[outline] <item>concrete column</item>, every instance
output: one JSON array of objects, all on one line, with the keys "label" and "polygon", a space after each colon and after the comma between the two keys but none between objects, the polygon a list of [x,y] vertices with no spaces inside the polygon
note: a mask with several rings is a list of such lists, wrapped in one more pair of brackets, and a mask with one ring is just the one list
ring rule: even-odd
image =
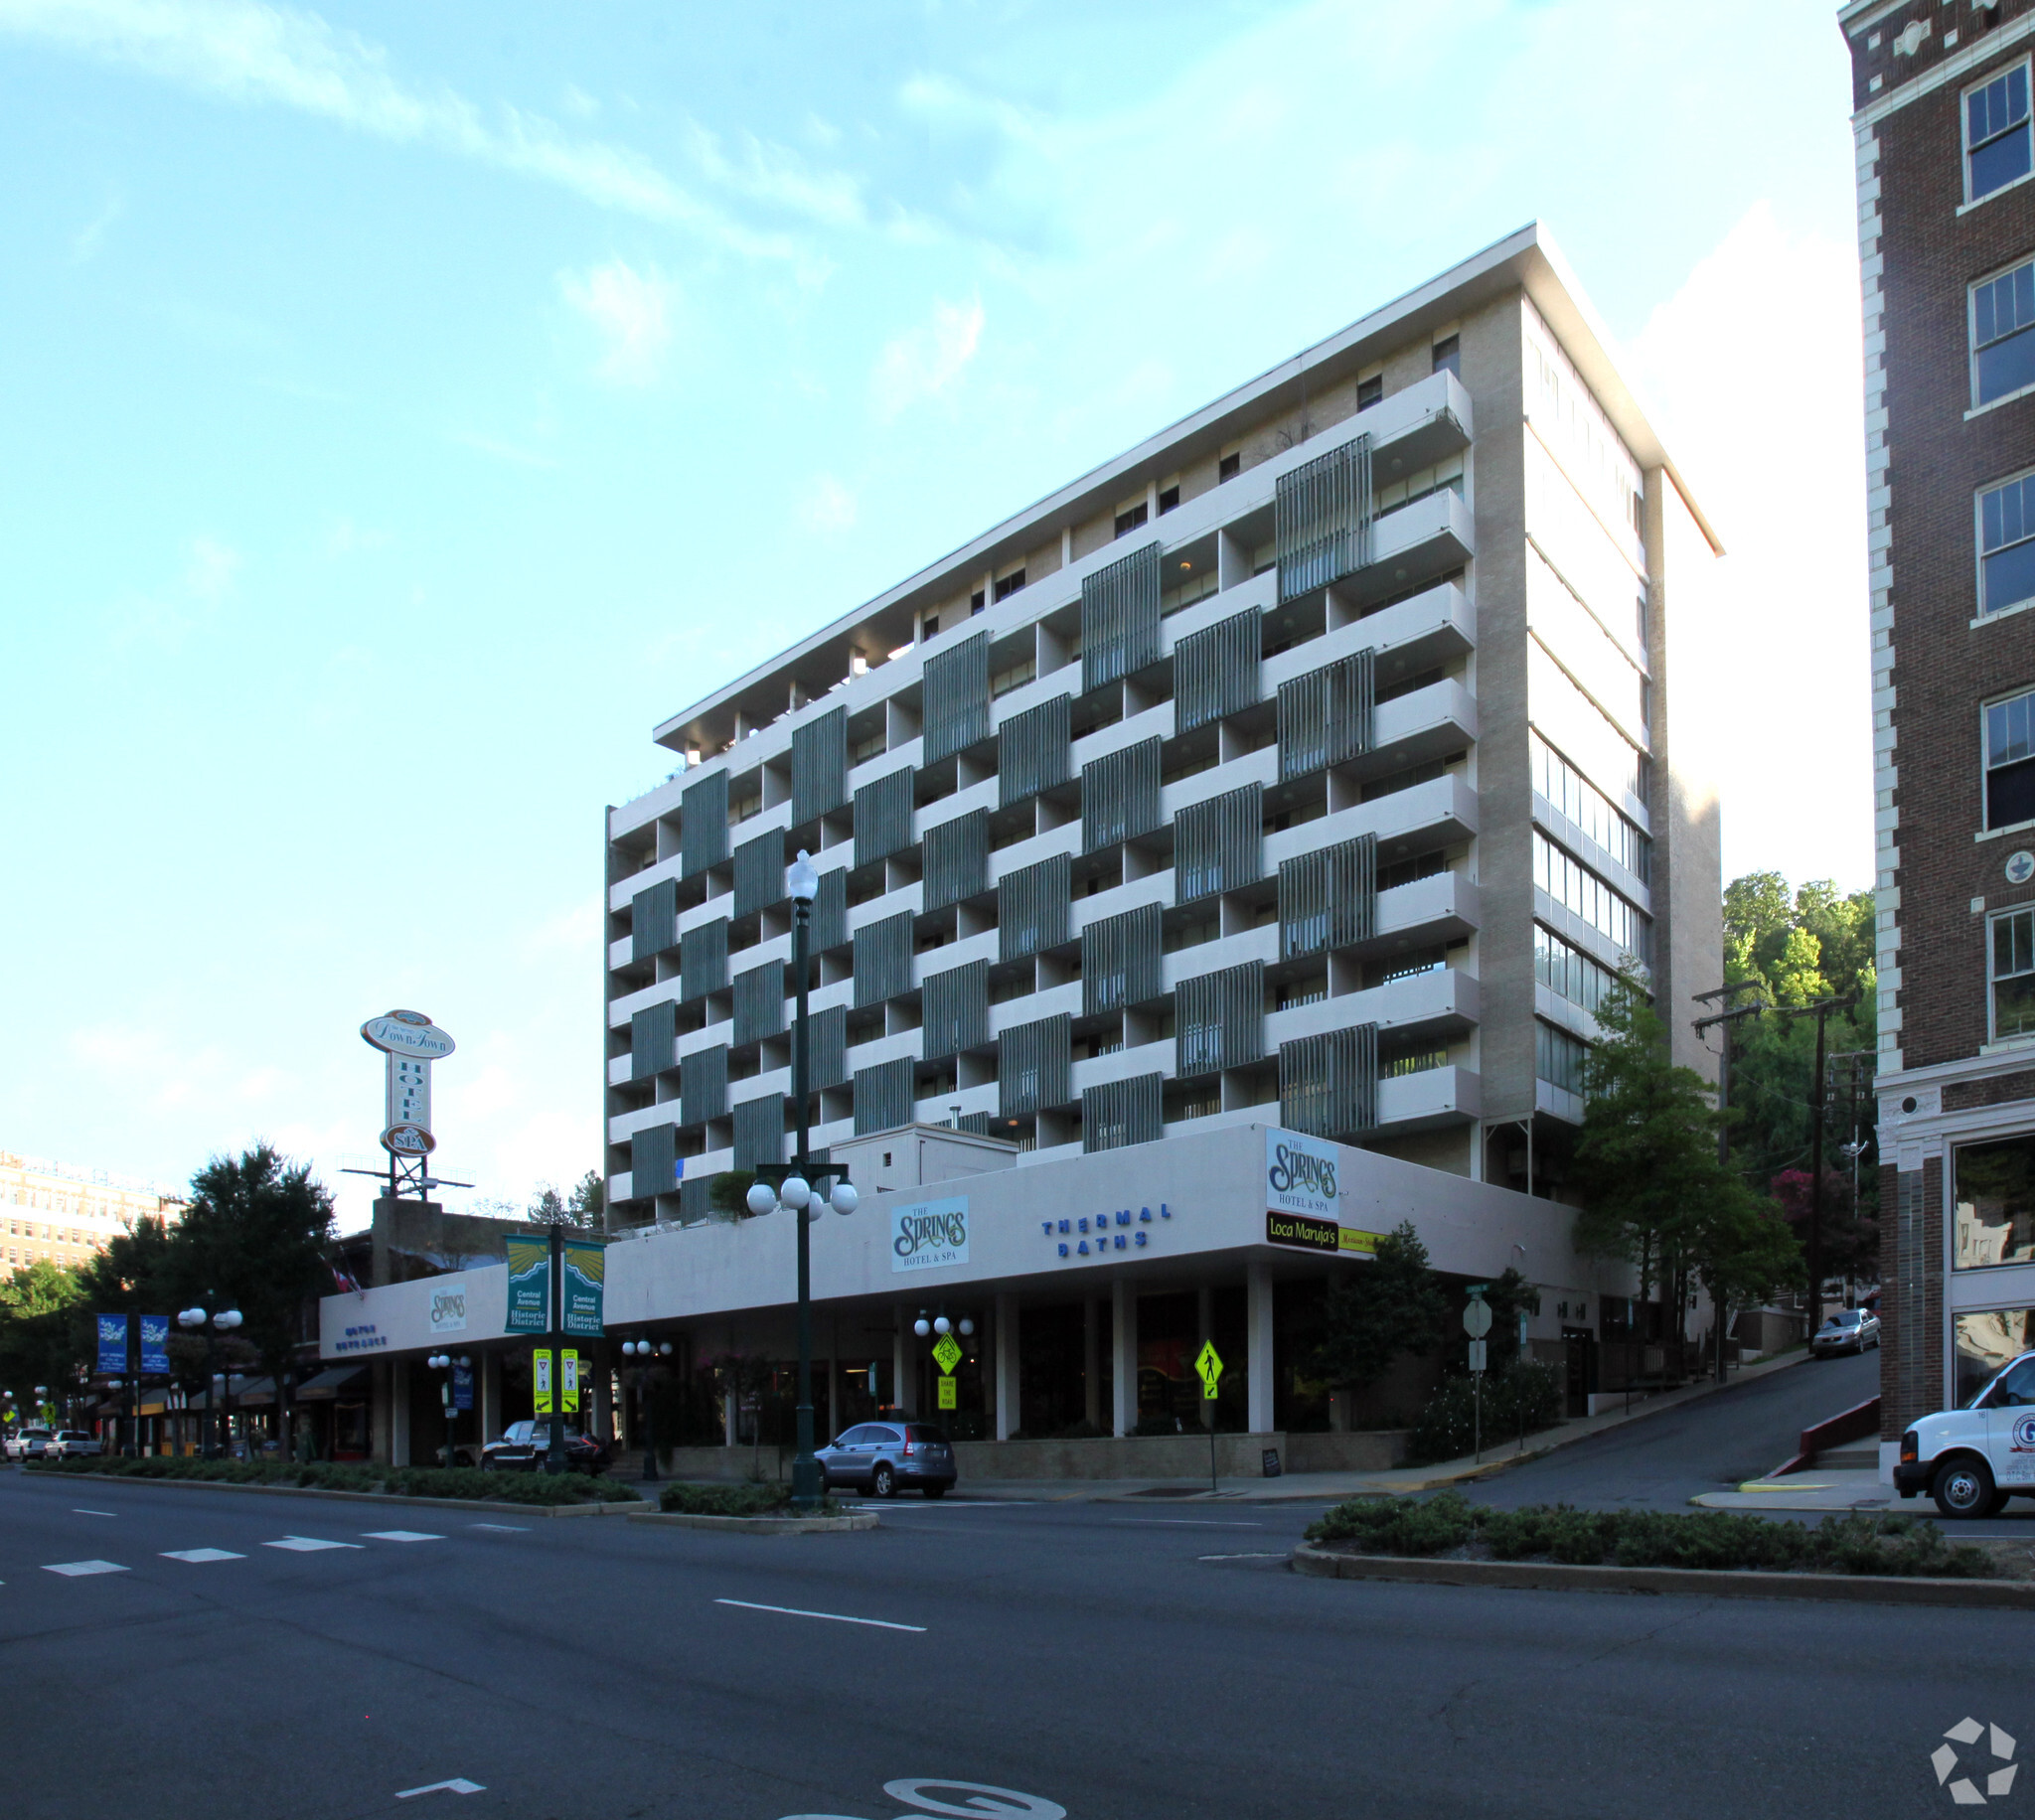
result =
[{"label": "concrete column", "polygon": [[403,1359],[391,1362],[390,1464],[397,1466],[410,1464],[410,1451],[409,1363]]},{"label": "concrete column", "polygon": [[1134,1286],[1120,1277],[1112,1286],[1113,1432],[1120,1437],[1130,1436],[1138,1418],[1137,1353],[1137,1300]]},{"label": "concrete column", "polygon": [[501,1439],[503,1427],[502,1353],[494,1349],[479,1354],[476,1389],[481,1442],[485,1442]]},{"label": "concrete column", "polygon": [[[392,1447],[393,1399],[391,1386],[394,1371],[393,1361],[378,1360],[371,1364],[370,1453],[374,1462],[386,1464],[395,1463]],[[192,1413],[201,1406],[187,1398],[187,1411],[180,1425],[179,1444],[202,1433],[197,1417]]]},{"label": "concrete column", "polygon": [[994,1314],[995,1325],[996,1437],[999,1441],[1008,1440],[1020,1425],[1018,1378],[1018,1316],[1015,1296],[1000,1294],[995,1297]]},{"label": "concrete column", "polygon": [[817,1398],[815,1419],[819,1441],[823,1444],[833,1440],[842,1431],[836,1405],[840,1396],[841,1374],[839,1355],[839,1311],[830,1314],[828,1350],[825,1366],[826,1383],[823,1397]]},{"label": "concrete column", "polygon": [[1084,1419],[1090,1427],[1098,1429],[1102,1427],[1098,1304],[1094,1297],[1083,1295],[1083,1320]]},{"label": "concrete column", "polygon": [[1247,1268],[1247,1323],[1248,1425],[1253,1434],[1269,1433],[1274,1429],[1273,1302],[1273,1284],[1268,1266],[1252,1262]]},{"label": "concrete column", "polygon": [[[1200,1345],[1212,1343],[1212,1287],[1203,1284],[1197,1291],[1197,1325]],[[1213,1428],[1215,1415],[1215,1402],[1203,1396],[1200,1402],[1200,1417],[1203,1428]],[[1200,1346],[1196,1347],[1197,1358]]]},{"label": "concrete column", "polygon": [[917,1315],[915,1305],[908,1307],[899,1307],[893,1358],[895,1373],[895,1399],[900,1413],[907,1417],[915,1417],[918,1413],[918,1340],[911,1327]]},{"label": "concrete column", "polygon": [[724,1444],[732,1449],[739,1444],[738,1431],[739,1403],[732,1373],[723,1374],[725,1387],[723,1395]]}]

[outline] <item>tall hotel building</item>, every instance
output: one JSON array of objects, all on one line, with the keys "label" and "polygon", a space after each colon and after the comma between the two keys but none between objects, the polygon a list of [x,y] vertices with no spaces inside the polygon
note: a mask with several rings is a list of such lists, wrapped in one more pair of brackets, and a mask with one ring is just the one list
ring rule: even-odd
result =
[{"label": "tall hotel building", "polygon": [[[1611,1276],[1569,1254],[1563,1180],[1594,1010],[1622,962],[1646,974],[1682,1061],[1705,1066],[1689,998],[1721,981],[1718,805],[1686,762],[1701,709],[1676,695],[1679,650],[1700,622],[1716,541],[1610,360],[1593,314],[1543,231],[1528,227],[1117,457],[671,717],[654,735],[680,762],[667,784],[607,815],[606,1143],[612,1229],[644,1228],[700,1265],[660,1270],[677,1320],[782,1305],[791,1283],[743,1263],[746,1227],[709,1218],[710,1178],[790,1154],[792,925],[785,866],[803,847],[820,869],[810,969],[813,1144],[853,1163],[874,1222],[887,1196],[981,1170],[975,1260],[958,1274],[1006,1325],[1082,1294],[1112,1297],[1119,1400],[1145,1366],[1126,1333],[1144,1289],[1209,1289],[1248,1282],[1253,1430],[1273,1423],[1271,1293],[1287,1274],[1336,1268],[1273,1238],[1263,1160],[1284,1132],[1340,1158],[1340,1224],[1360,1233],[1413,1217],[1442,1267],[1472,1277],[1517,1265],[1548,1289],[1540,1336],[1583,1343],[1597,1332]],[[831,1246],[866,1224],[868,1255],[816,1261],[820,1296],[921,1297],[937,1281],[885,1273],[886,1233],[859,1218],[825,1225]],[[1030,1234],[1024,1263],[995,1263],[986,1221]],[[1117,1275],[1088,1293],[1065,1288],[1068,1261],[1092,1257]],[[1088,1251],[1088,1214],[1151,1225]],[[1196,1201],[1194,1245],[1162,1225]]]},{"label": "tall hotel building", "polygon": [[1966,1397],[1996,1365],[2035,1344],[2035,156],[2031,156],[2030,70],[2035,4],[1871,0],[1839,14],[1851,54],[1864,309],[1871,629],[1876,762],[1884,1458],[1915,1417]]}]

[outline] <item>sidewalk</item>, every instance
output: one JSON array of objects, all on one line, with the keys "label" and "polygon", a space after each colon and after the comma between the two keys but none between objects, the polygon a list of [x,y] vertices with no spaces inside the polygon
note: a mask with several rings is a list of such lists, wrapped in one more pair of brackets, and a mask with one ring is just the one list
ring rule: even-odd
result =
[{"label": "sidewalk", "polygon": [[[954,1494],[962,1500],[1096,1501],[1136,1498],[1154,1503],[1207,1501],[1277,1502],[1286,1501],[1331,1502],[1363,1495],[1403,1495],[1447,1487],[1486,1477],[1591,1438],[1805,1361],[1805,1353],[1791,1352],[1735,1372],[1723,1387],[1710,1380],[1634,1403],[1631,1408],[1608,1411],[1529,1436],[1522,1451],[1515,1441],[1498,1441],[1479,1459],[1469,1456],[1445,1462],[1380,1471],[1291,1474],[1275,1479],[1221,1479],[1212,1492],[1206,1480],[967,1480]],[[1815,1474],[1817,1484],[1835,1475]]]},{"label": "sidewalk", "polygon": [[1874,1471],[1850,1470],[1824,1470],[1813,1468],[1782,1480],[1750,1481],[1737,1491],[1704,1493],[1691,1500],[1700,1507],[1748,1512],[1771,1511],[1804,1511],[1823,1512],[1909,1510],[1927,1514],[1935,1508],[1925,1500],[1904,1500]]}]

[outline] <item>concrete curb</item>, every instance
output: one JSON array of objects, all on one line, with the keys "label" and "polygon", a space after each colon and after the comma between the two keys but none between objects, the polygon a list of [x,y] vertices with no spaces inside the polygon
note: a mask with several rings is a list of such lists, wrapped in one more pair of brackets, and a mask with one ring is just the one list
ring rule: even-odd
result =
[{"label": "concrete curb", "polygon": [[138,1474],[67,1473],[32,1476],[85,1481],[258,1493],[458,1510],[509,1512],[534,1517],[554,1518],[623,1515],[656,1510],[648,1500],[594,1502],[565,1506],[538,1505],[499,1500],[439,1498],[406,1494],[354,1492],[306,1487],[233,1483],[213,1480],[144,1477]]},{"label": "concrete curb", "polygon": [[1468,1587],[1606,1592],[1709,1597],[1757,1597],[1977,1608],[2035,1610],[2035,1583],[1652,1568],[1630,1568],[1508,1562],[1447,1560],[1343,1554],[1302,1542],[1291,1552],[1292,1571],[1308,1577],[1410,1582]]},{"label": "concrete curb", "polygon": [[691,1513],[631,1513],[630,1522],[749,1534],[759,1536],[783,1536],[840,1533],[874,1530],[879,1525],[876,1513],[864,1512],[833,1517],[739,1517]]}]

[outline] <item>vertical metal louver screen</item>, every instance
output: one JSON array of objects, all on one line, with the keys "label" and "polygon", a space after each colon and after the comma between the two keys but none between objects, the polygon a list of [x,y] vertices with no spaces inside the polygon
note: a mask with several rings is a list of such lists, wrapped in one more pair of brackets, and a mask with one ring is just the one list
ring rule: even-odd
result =
[{"label": "vertical metal louver screen", "polygon": [[843,807],[849,801],[848,782],[847,710],[844,705],[794,729],[792,752],[792,823],[796,827]]},{"label": "vertical metal louver screen", "polygon": [[1156,541],[1083,579],[1081,603],[1083,692],[1118,681],[1159,660],[1161,649],[1161,549]]},{"label": "vertical metal louver screen", "polygon": [[683,1001],[692,1002],[708,993],[726,990],[728,984],[728,923],[723,919],[717,919],[685,931],[680,940],[681,966],[681,990]]},{"label": "vertical metal louver screen", "polygon": [[681,875],[688,880],[712,867],[724,865],[728,857],[729,777],[722,767],[689,785],[681,794]]},{"label": "vertical metal louver screen", "polygon": [[703,1176],[683,1176],[679,1185],[681,1222],[690,1223],[704,1220],[711,1216],[710,1189],[710,1177]]},{"label": "vertical metal louver screen", "polygon": [[1081,1096],[1084,1151],[1091,1152],[1158,1140],[1163,1135],[1163,1076],[1155,1073],[1087,1088]]},{"label": "vertical metal louver screen", "polygon": [[1027,1116],[1068,1104],[1073,1097],[1071,1086],[1071,1016],[1065,1012],[1003,1031],[998,1042],[999,1114],[1006,1119]]},{"label": "vertical metal louver screen", "polygon": [[735,976],[733,983],[733,1043],[739,1046],[783,1033],[785,1026],[786,964],[774,960]]},{"label": "vertical metal louver screen", "polygon": [[1255,961],[1179,982],[1175,989],[1175,1075],[1181,1077],[1207,1074],[1256,1062],[1264,1058],[1264,963]]},{"label": "vertical metal louver screen", "polygon": [[1179,905],[1256,882],[1264,876],[1262,786],[1255,783],[1180,810],[1174,817],[1174,897]]},{"label": "vertical metal louver screen", "polygon": [[989,1041],[988,961],[979,961],[926,977],[922,984],[923,1060],[934,1061],[985,1045]]},{"label": "vertical metal louver screen", "polygon": [[739,920],[785,900],[787,893],[785,881],[786,862],[784,829],[771,829],[736,847],[733,856],[733,915]]},{"label": "vertical metal louver screen", "polygon": [[1262,697],[1261,614],[1253,607],[1177,641],[1174,650],[1174,698],[1175,732],[1183,733],[1254,706]]},{"label": "vertical metal louver screen", "polygon": [[1337,1138],[1374,1129],[1377,1123],[1377,1025],[1366,1023],[1281,1044],[1279,1054],[1281,1124],[1289,1129],[1324,1138]]},{"label": "vertical metal louver screen", "polygon": [[1080,935],[1084,1015],[1104,1014],[1157,997],[1163,992],[1162,911],[1155,903],[1089,924]]},{"label": "vertical metal louver screen", "polygon": [[1072,781],[1071,740],[1071,697],[1062,693],[1005,721],[1000,728],[998,754],[1000,807],[1007,808]]},{"label": "vertical metal louver screen", "polygon": [[815,955],[845,946],[849,941],[846,868],[837,866],[820,874],[819,888],[812,906],[810,926],[810,950]]},{"label": "vertical metal louver screen", "polygon": [[913,843],[914,772],[909,766],[866,783],[854,794],[855,866],[870,864],[910,847]]},{"label": "vertical metal louver screen", "polygon": [[1155,737],[1104,755],[1081,768],[1083,850],[1089,852],[1138,837],[1159,827],[1161,819],[1161,739]]},{"label": "vertical metal louver screen", "polygon": [[810,1017],[809,1088],[815,1092],[841,1087],[849,1081],[847,1058],[847,1006],[837,1005],[812,1013]]},{"label": "vertical metal louver screen", "polygon": [[925,661],[923,678],[922,762],[928,766],[989,738],[992,731],[988,634],[983,632]]},{"label": "vertical metal louver screen", "polygon": [[1279,774],[1282,781],[1303,776],[1360,757],[1372,748],[1375,697],[1373,652],[1365,650],[1280,684],[1277,703]]},{"label": "vertical metal louver screen", "polygon": [[1373,508],[1370,439],[1366,433],[1280,477],[1276,487],[1275,522],[1279,595],[1282,602],[1337,579],[1370,563]]},{"label": "vertical metal louver screen", "polygon": [[728,1114],[728,1050],[725,1044],[689,1052],[681,1061],[681,1117],[684,1124],[693,1126],[726,1118]]},{"label": "vertical metal louver screen", "polygon": [[911,1123],[915,1108],[914,1088],[915,1064],[910,1058],[899,1058],[856,1071],[854,1079],[855,1129],[857,1137],[891,1129]]},{"label": "vertical metal louver screen", "polygon": [[637,1130],[631,1138],[631,1199],[650,1200],[659,1194],[672,1192],[677,1184],[676,1130],[669,1122]]},{"label": "vertical metal louver screen", "polygon": [[922,911],[930,913],[987,891],[989,846],[988,810],[977,810],[926,830],[923,838],[923,878]]},{"label": "vertical metal louver screen", "polygon": [[733,1139],[732,1167],[738,1170],[754,1170],[759,1164],[784,1162],[786,1123],[786,1097],[781,1093],[770,1093],[748,1101],[735,1103],[732,1110]]},{"label": "vertical metal louver screen", "polygon": [[677,1003],[667,1000],[636,1011],[631,1017],[631,1079],[636,1082],[651,1080],[674,1065]]},{"label": "vertical metal louver screen", "polygon": [[1024,959],[1062,945],[1071,940],[1071,854],[1060,853],[1005,875],[998,881],[999,960],[1005,962]]},{"label": "vertical metal louver screen", "polygon": [[1376,836],[1367,834],[1286,860],[1279,868],[1277,892],[1281,959],[1289,959],[1344,947],[1371,939],[1376,930]]},{"label": "vertical metal louver screen", "polygon": [[631,957],[633,962],[649,961],[669,950],[677,939],[677,882],[668,880],[634,895],[632,900]]},{"label": "vertical metal louver screen", "polygon": [[859,1009],[908,992],[912,989],[913,918],[908,909],[855,931],[853,956],[854,1003]]}]

